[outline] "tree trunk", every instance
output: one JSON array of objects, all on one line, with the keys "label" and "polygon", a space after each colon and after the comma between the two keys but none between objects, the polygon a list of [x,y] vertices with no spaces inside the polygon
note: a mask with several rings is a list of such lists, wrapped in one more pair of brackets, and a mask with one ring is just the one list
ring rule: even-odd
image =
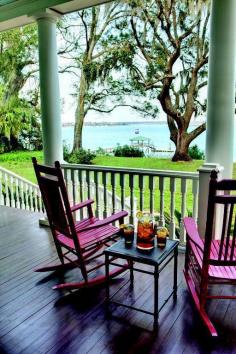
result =
[{"label": "tree trunk", "polygon": [[83,72],[82,70],[81,75],[79,91],[79,95],[75,116],[74,140],[73,147],[73,151],[75,151],[81,148],[82,148],[82,133],[85,115],[86,115],[85,110],[85,101],[86,87],[87,85],[85,77]]},{"label": "tree trunk", "polygon": [[191,141],[189,140],[188,133],[184,132],[183,129],[178,129],[177,137],[176,141],[174,141],[176,147],[175,152],[172,158],[172,161],[190,161],[192,160],[188,153],[188,151],[189,145]]},{"label": "tree trunk", "polygon": [[16,150],[19,148],[19,145],[17,137],[16,137],[12,135],[10,137],[10,146],[11,150],[15,151]]}]

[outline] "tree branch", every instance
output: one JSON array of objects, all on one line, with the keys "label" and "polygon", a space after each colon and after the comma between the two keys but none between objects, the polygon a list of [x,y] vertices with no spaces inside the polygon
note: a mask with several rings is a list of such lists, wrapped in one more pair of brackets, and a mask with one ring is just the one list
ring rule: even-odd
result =
[{"label": "tree branch", "polygon": [[203,132],[206,130],[206,123],[204,123],[202,124],[193,130],[192,132],[188,133],[188,141],[190,142],[192,141]]}]

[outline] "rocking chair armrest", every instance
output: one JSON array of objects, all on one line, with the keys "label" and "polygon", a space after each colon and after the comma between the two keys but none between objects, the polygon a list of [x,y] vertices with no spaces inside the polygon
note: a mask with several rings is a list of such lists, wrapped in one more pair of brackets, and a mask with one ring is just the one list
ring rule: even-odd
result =
[{"label": "rocking chair armrest", "polygon": [[103,226],[113,223],[113,222],[123,218],[127,216],[129,214],[125,211],[121,211],[119,212],[114,214],[102,220],[95,221],[94,223],[88,226],[83,228],[83,232],[85,230],[88,230]]},{"label": "rocking chair armrest", "polygon": [[75,205],[71,207],[71,211],[73,212],[80,209],[90,205],[94,203],[94,200],[90,199],[87,200],[82,202]]},{"label": "rocking chair armrest", "polygon": [[200,248],[203,253],[204,250],[204,243],[200,236],[198,232],[196,223],[193,217],[185,217],[183,221],[184,221],[184,224],[187,234],[192,242],[199,248]]}]

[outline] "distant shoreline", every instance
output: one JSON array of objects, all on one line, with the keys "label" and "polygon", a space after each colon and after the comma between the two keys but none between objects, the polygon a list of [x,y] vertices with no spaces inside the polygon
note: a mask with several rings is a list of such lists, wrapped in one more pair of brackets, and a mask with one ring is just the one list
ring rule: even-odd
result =
[{"label": "distant shoreline", "polygon": [[[147,124],[151,124],[149,125],[156,124],[161,125],[165,125],[168,123],[165,121],[132,121],[134,122],[128,121],[130,122],[86,122],[85,121],[84,126],[117,126],[132,125],[137,124],[135,125]],[[70,123],[62,123],[62,126],[65,127],[74,126],[74,123],[72,122],[68,122]],[[198,122],[194,122],[190,125],[198,125],[204,122],[200,121]]]}]

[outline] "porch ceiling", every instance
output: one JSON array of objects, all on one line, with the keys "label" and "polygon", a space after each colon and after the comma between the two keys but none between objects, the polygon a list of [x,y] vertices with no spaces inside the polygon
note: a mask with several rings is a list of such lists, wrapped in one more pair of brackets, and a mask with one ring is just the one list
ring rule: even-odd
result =
[{"label": "porch ceiling", "polygon": [[51,0],[0,0],[0,31],[4,31],[13,28],[25,25],[34,22],[34,18],[29,16],[45,9],[49,9],[57,12],[63,15],[68,13],[108,2],[112,0]]}]

